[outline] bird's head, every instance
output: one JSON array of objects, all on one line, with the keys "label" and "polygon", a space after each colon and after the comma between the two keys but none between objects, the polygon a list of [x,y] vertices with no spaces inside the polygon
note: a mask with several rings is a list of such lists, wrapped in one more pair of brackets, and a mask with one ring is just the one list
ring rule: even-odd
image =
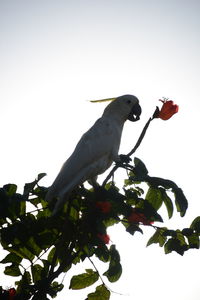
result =
[{"label": "bird's head", "polygon": [[106,108],[104,112],[105,113],[107,113],[118,116],[118,118],[119,118],[124,121],[129,120],[133,122],[134,122],[140,119],[141,111],[142,113],[141,107],[140,107],[138,98],[132,95],[124,95],[119,97],[118,97],[109,104]]}]

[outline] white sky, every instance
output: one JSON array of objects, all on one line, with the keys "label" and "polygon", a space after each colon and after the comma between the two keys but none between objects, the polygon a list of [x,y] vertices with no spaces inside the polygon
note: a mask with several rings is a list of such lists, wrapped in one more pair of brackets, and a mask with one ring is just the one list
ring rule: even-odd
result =
[{"label": "white sky", "polygon": [[[168,121],[154,120],[150,127],[144,140],[136,155],[146,163],[151,175],[172,179],[183,189],[189,201],[189,209],[185,218],[177,217],[166,224],[175,228],[187,227],[196,216],[200,214],[198,168],[200,168],[199,151],[199,115],[200,111],[199,98],[200,62],[200,1],[168,0],[80,1],[74,0],[63,1],[41,0],[30,1],[0,0],[0,125],[1,131],[0,184],[17,183],[21,191],[24,183],[33,180],[39,172],[45,172],[49,175],[43,180],[43,185],[49,185],[57,174],[62,164],[71,153],[79,138],[94,122],[101,114],[106,104],[91,104],[85,100],[113,97],[129,93],[138,96],[143,110],[141,121],[134,124],[128,121],[125,127],[120,152],[127,153],[134,145],[144,125],[158,104],[157,100],[163,96],[171,98],[180,106],[180,112]],[[199,250],[191,250],[182,257],[177,254],[164,255],[163,250],[157,246],[144,247],[153,231],[146,230],[145,236],[137,235],[132,237],[118,227],[111,230],[110,235],[120,252],[124,271],[121,280],[115,284],[109,284],[111,289],[124,295],[112,294],[111,300],[126,299],[154,299],[199,300],[200,295],[199,278]],[[65,280],[66,288],[56,298],[85,299],[88,291],[68,291],[68,275]],[[79,265],[72,273],[84,272],[85,266]],[[8,279],[1,276],[0,285],[8,285]]]}]

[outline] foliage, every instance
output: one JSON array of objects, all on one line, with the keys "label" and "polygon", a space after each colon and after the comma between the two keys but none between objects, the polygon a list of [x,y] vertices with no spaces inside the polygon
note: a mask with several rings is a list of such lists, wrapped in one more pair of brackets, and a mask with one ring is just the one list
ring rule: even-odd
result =
[{"label": "foliage", "polygon": [[[48,189],[39,185],[39,181],[44,177],[44,173],[39,174],[36,180],[25,184],[23,194],[17,193],[17,186],[13,184],[4,185],[0,190],[0,229],[1,245],[8,253],[0,262],[5,265],[4,273],[9,276],[20,277],[16,283],[17,289],[4,290],[0,287],[0,299],[19,300],[46,300],[56,297],[57,293],[62,290],[63,285],[55,280],[61,273],[67,273],[74,265],[89,259],[94,269],[86,269],[84,273],[72,277],[69,288],[74,290],[85,288],[101,281],[94,292],[88,294],[87,300],[109,300],[111,292],[104,281],[103,276],[111,283],[119,280],[122,273],[122,266],[120,262],[120,256],[114,244],[109,246],[110,238],[107,232],[107,228],[116,224],[121,223],[129,234],[133,235],[137,232],[143,233],[142,226],[150,226],[156,231],[148,241],[147,246],[155,243],[162,247],[167,255],[173,251],[183,255],[187,250],[195,248],[199,250],[200,217],[195,218],[188,228],[174,230],[166,227],[154,225],[155,222],[164,222],[159,211],[162,206],[167,208],[168,218],[172,218],[175,208],[182,218],[184,216],[188,207],[188,203],[182,190],[171,180],[150,176],[144,163],[136,157],[133,165],[129,164],[131,160],[130,157],[140,145],[152,120],[158,118],[168,121],[178,110],[178,106],[171,100],[164,99],[161,110],[157,107],[152,117],[147,121],[135,146],[127,155],[120,155],[121,162],[116,164],[104,181],[102,185],[89,190],[83,186],[79,186],[71,193],[67,202],[58,216],[52,216],[53,204],[49,205],[44,199]],[[126,169],[128,176],[124,181],[123,193],[119,191],[113,180],[109,181],[119,167]],[[107,265],[105,272],[101,276],[91,257],[96,257]],[[145,193],[142,184],[146,184],[147,191]]]},{"label": "foliage", "polygon": [[[165,227],[154,225],[163,220],[159,212],[161,207],[165,207],[169,218],[172,218],[175,208],[182,217],[186,214],[188,204],[183,192],[173,181],[150,176],[144,163],[135,157],[133,166],[125,162],[119,167],[126,168],[128,175],[124,182],[123,192],[120,192],[116,185],[111,181],[94,189],[86,189],[83,185],[76,188],[70,196],[69,200],[58,216],[52,217],[53,204],[49,207],[45,200],[47,188],[38,184],[45,174],[39,174],[35,181],[25,184],[23,194],[17,193],[17,186],[13,184],[4,185],[0,190],[0,216],[1,244],[7,255],[1,260],[1,264],[5,264],[4,274],[18,277],[16,284],[16,292],[12,299],[23,300],[29,299],[40,300],[55,298],[58,292],[62,290],[63,285],[55,280],[62,273],[66,273],[74,265],[89,259],[93,265],[93,269],[88,269],[82,274],[72,277],[69,289],[83,289],[100,281],[93,293],[88,294],[88,300],[105,300],[110,299],[110,291],[104,282],[104,276],[111,283],[116,281],[120,278],[122,271],[122,266],[120,262],[120,256],[114,244],[109,245],[108,227],[118,223],[122,224],[127,232],[133,235],[137,232],[143,233],[145,226],[150,226],[155,232],[146,245],[148,246],[154,243],[163,248],[166,254],[174,251],[181,255],[193,248],[199,249],[200,217],[196,218],[188,228],[172,230]],[[96,257],[107,265],[105,272],[101,276],[91,257]],[[146,184],[146,192],[141,188]],[[4,290],[0,290],[1,296]]]}]

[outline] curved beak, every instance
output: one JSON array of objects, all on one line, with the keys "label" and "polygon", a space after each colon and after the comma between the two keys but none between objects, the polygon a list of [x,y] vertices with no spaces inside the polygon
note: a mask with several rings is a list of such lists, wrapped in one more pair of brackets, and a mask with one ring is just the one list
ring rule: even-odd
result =
[{"label": "curved beak", "polygon": [[140,117],[142,110],[139,104],[140,103],[136,103],[133,107],[128,117],[128,120],[132,121],[133,122],[134,122],[140,119]]}]

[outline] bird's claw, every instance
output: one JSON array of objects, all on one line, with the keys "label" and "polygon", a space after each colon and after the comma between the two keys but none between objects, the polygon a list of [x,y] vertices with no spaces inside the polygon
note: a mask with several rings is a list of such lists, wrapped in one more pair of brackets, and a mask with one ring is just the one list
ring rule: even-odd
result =
[{"label": "bird's claw", "polygon": [[129,157],[131,156],[120,154],[122,155],[119,155],[122,165],[123,163],[127,164],[131,162],[133,160]]}]

